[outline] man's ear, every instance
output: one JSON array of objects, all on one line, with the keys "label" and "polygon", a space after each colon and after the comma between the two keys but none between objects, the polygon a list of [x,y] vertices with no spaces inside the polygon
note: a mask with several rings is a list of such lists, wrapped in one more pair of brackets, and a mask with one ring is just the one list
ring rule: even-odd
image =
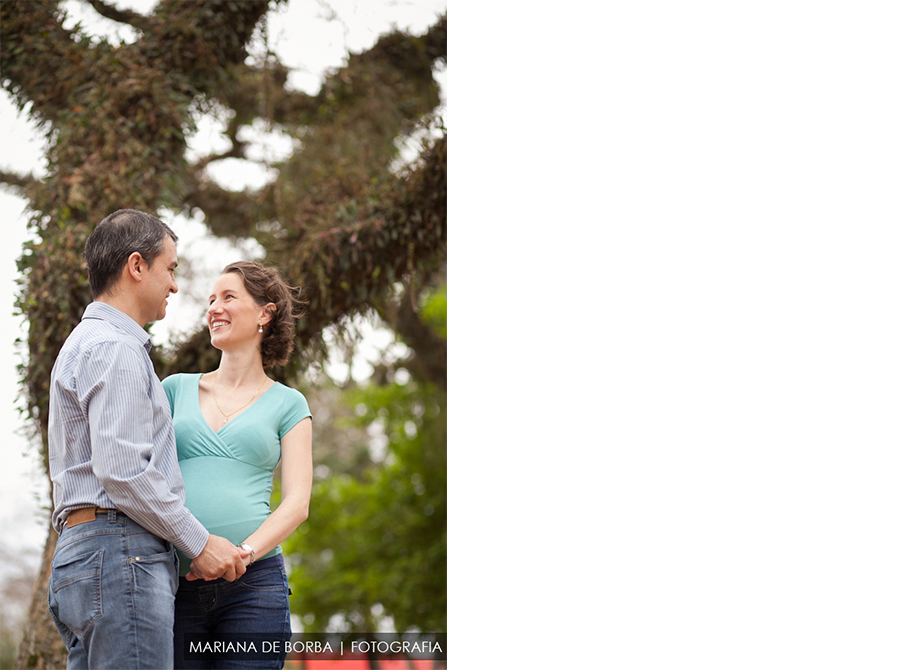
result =
[{"label": "man's ear", "polygon": [[133,252],[127,259],[125,267],[125,273],[135,281],[139,282],[143,280],[144,272],[144,268],[143,266],[145,262],[142,256],[139,252]]}]

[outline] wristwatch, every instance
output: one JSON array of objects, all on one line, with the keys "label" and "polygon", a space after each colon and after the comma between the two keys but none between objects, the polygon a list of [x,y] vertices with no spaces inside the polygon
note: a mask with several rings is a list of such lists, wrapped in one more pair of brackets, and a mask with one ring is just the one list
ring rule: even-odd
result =
[{"label": "wristwatch", "polygon": [[245,542],[241,543],[240,547],[246,551],[250,551],[250,563],[247,565],[252,565],[255,561],[255,552],[254,548],[250,545]]}]

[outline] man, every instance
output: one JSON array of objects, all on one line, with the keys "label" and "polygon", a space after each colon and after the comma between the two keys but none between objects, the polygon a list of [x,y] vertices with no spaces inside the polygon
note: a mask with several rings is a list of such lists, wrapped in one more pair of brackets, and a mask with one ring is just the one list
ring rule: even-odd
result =
[{"label": "man", "polygon": [[187,511],[168,400],[149,358],[150,337],[142,327],[165,316],[168,296],[178,290],[175,279],[177,235],[161,220],[137,210],[119,210],[102,221],[87,239],[85,254],[93,300],[60,351],[50,377],[49,456],[54,498],[53,525],[60,532],[50,576],[49,608],[69,651],[68,668],[172,668],[173,660],[174,595],[179,581],[175,546],[192,559],[192,571],[204,579],[223,577],[231,582],[244,573],[247,553],[221,537],[212,535]]}]

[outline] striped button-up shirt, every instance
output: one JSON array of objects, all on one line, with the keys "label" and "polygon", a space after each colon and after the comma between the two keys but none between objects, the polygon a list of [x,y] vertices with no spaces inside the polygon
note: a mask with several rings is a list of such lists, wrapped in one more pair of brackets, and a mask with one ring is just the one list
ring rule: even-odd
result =
[{"label": "striped button-up shirt", "polygon": [[132,318],[108,304],[95,302],[87,306],[80,324],[73,330],[59,353],[51,374],[49,417],[49,460],[54,502],[52,524],[60,533],[66,517],[75,508],[94,506],[120,510],[152,533],[171,542],[191,559],[201,554],[210,534],[185,506],[184,486],[178,463],[169,401],[149,359],[150,337]]}]

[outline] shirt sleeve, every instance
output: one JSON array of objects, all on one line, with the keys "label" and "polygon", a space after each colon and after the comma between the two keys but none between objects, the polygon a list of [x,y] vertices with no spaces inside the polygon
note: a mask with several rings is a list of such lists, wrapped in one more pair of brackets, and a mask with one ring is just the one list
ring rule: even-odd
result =
[{"label": "shirt sleeve", "polygon": [[279,428],[279,439],[283,438],[285,434],[291,430],[294,426],[302,420],[308,417],[312,417],[306,398],[298,391],[294,389],[290,389],[290,393],[286,399],[282,413],[282,419]]},{"label": "shirt sleeve", "polygon": [[206,545],[209,533],[184,505],[184,486],[178,466],[171,420],[161,422],[156,412],[171,412],[170,408],[152,401],[150,373],[139,352],[123,343],[105,342],[95,346],[82,359],[78,376],[78,397],[89,419],[93,471],[116,507],[155,534],[170,541],[190,558],[198,556]]},{"label": "shirt sleeve", "polygon": [[171,416],[174,418],[174,412],[178,388],[178,384],[176,380],[178,375],[171,375],[163,379],[161,383],[166,393],[169,404]]}]

